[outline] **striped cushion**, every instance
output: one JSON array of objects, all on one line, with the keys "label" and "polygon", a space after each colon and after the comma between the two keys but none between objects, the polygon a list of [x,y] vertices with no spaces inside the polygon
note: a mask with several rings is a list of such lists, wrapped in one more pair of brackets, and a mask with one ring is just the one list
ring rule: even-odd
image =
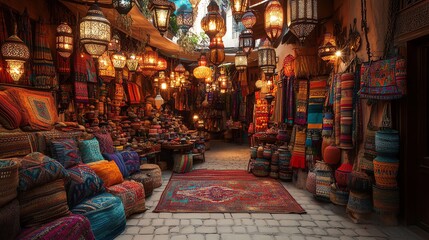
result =
[{"label": "striped cushion", "polygon": [[91,228],[93,232],[96,239],[113,239],[125,230],[126,220],[124,209],[124,207],[120,198],[116,197],[109,193],[103,193],[92,198],[87,200],[80,204],[74,207],[71,211],[76,214],[84,215],[90,222]]},{"label": "striped cushion", "polygon": [[126,216],[136,213],[140,213],[146,211],[145,204],[145,195],[144,188],[142,184],[134,181],[124,181],[123,183],[112,186],[106,189],[108,192],[120,198],[124,206]]}]

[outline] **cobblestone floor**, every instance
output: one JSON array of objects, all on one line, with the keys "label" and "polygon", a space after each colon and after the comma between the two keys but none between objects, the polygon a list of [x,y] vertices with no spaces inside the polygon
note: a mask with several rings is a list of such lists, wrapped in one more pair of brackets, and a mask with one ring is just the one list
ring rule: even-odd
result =
[{"label": "cobblestone floor", "polygon": [[[374,224],[355,224],[345,215],[345,208],[331,204],[318,202],[307,191],[296,188],[292,183],[282,183],[285,187],[297,201],[307,212],[307,214],[276,214],[258,213],[254,214],[240,213],[153,213],[162,193],[171,175],[171,171],[164,171],[162,187],[155,189],[154,194],[146,199],[146,206],[150,209],[144,213],[132,215],[127,221],[127,229],[116,239],[127,240],[162,240],[166,239],[177,240],[263,240],[314,240],[318,239],[327,240],[335,239],[348,240],[355,239],[360,240],[379,239],[405,240],[423,239],[408,228],[403,226],[387,227]],[[206,162],[194,164],[194,169],[247,169],[249,154],[249,149],[247,145],[236,145],[238,144],[212,141],[211,150],[206,152]]]}]

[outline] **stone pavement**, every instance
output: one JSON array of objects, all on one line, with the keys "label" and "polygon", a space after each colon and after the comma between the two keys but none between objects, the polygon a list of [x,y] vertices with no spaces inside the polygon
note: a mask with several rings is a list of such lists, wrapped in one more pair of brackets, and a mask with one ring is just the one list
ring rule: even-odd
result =
[{"label": "stone pavement", "polygon": [[[307,214],[301,214],[231,213],[153,213],[162,193],[171,175],[171,171],[163,171],[163,185],[155,190],[152,196],[146,198],[146,205],[149,210],[144,213],[132,215],[127,220],[126,230],[116,239],[127,240],[210,240],[307,240],[329,240],[333,239],[350,240],[355,239],[360,240],[381,239],[404,240],[423,239],[408,228],[403,226],[389,227],[367,224],[355,224],[345,215],[345,208],[328,203],[318,202],[309,192],[297,188],[291,183],[282,183],[285,187],[301,206],[306,210]],[[206,152],[206,162],[194,164],[194,168],[201,169],[246,169],[250,153],[247,145],[238,145],[231,143],[212,141],[212,149]]]}]

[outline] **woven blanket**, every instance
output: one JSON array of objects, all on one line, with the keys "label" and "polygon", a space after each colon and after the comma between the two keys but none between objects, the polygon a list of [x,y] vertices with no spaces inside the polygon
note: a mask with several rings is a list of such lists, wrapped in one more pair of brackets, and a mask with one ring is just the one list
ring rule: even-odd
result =
[{"label": "woven blanket", "polygon": [[21,224],[24,226],[37,226],[52,221],[61,217],[69,215],[70,213],[67,203],[67,197],[64,186],[63,179],[59,179],[28,191],[22,192],[19,195]]},{"label": "woven blanket", "polygon": [[306,168],[305,161],[305,150],[306,134],[306,130],[304,129],[302,130],[296,130],[295,134],[295,138],[290,165],[291,167],[296,168],[300,168],[304,169]]},{"label": "woven blanket", "polygon": [[48,131],[39,131],[35,133],[35,136],[37,140],[37,145],[35,149],[35,151],[41,152],[47,154],[51,154],[50,150],[50,143],[52,140],[65,139],[76,139],[84,133],[81,131],[70,131],[66,132],[53,129],[54,130]]},{"label": "woven blanket", "polygon": [[91,228],[89,220],[85,216],[72,214],[71,215],[60,218],[41,226],[37,228],[30,228],[23,230],[20,234],[17,239],[24,240],[56,239],[69,240],[83,239],[88,240],[94,240],[95,238]]},{"label": "woven blanket", "polygon": [[73,81],[76,82],[92,82],[96,83],[97,81],[96,71],[94,62],[91,56],[83,52],[80,52],[78,47],[76,47],[75,56],[81,56],[79,57],[75,57],[74,60],[74,66]]},{"label": "woven blanket", "polygon": [[334,108],[334,117],[335,115],[334,122],[335,144],[340,146],[340,137],[341,133],[340,128],[341,108],[340,109],[341,93],[341,74],[336,74],[334,78],[335,89]]},{"label": "woven blanket", "polygon": [[309,103],[308,108],[308,121],[307,119],[308,124],[307,128],[310,129],[316,129],[320,130],[322,129],[323,119],[323,104],[321,103]]},{"label": "woven blanket", "polygon": [[102,193],[85,201],[80,204],[76,206],[71,210],[74,214],[78,214],[83,215],[88,218],[93,232],[96,239],[113,239],[125,230],[126,222],[126,218],[123,205],[121,199],[109,193]]},{"label": "woven blanket", "polygon": [[4,158],[24,156],[32,152],[36,149],[36,141],[34,135],[30,133],[20,132],[0,132],[0,158]]},{"label": "woven blanket", "polygon": [[295,78],[296,77],[292,76],[287,79],[286,93],[286,119],[285,119],[288,124],[293,124],[294,116],[295,99],[294,90],[294,86]]},{"label": "woven blanket", "polygon": [[49,45],[47,24],[46,26],[42,21],[38,21],[36,25],[35,32],[35,42],[34,49],[32,57],[33,67],[33,73],[35,76],[33,84],[35,87],[42,88],[50,88],[57,85],[56,78],[56,70],[53,61],[51,50]]},{"label": "woven blanket", "polygon": [[145,204],[145,194],[143,185],[138,182],[125,180],[127,181],[122,182],[122,183],[111,186],[107,188],[107,192],[108,192],[120,198],[124,206],[126,216],[129,216],[135,213],[140,213],[146,211]]},{"label": "woven blanket", "polygon": [[298,86],[299,86],[296,103],[296,107],[295,124],[303,125],[306,124],[307,115],[307,111],[308,91],[308,81],[306,80],[298,80]]},{"label": "woven blanket", "polygon": [[354,78],[353,74],[346,73],[341,76],[341,92],[340,109],[341,113],[340,122],[340,147],[344,149],[349,149],[353,148],[353,141],[352,137],[353,125],[353,98]]},{"label": "woven blanket", "polygon": [[127,85],[128,99],[130,104],[140,104],[142,99],[141,95],[141,91],[140,86],[139,87],[136,83],[130,82],[128,82]]},{"label": "woven blanket", "polygon": [[88,86],[86,82],[81,82],[75,81],[74,84],[75,95],[75,99],[77,103],[88,103],[89,101],[88,90]]}]

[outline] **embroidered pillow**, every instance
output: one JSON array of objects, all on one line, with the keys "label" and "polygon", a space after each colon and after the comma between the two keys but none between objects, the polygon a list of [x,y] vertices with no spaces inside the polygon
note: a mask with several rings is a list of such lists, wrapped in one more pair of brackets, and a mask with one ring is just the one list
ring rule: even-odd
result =
[{"label": "embroidered pillow", "polygon": [[107,162],[103,162],[98,164],[94,164],[89,166],[103,181],[105,187],[109,187],[116,184],[122,183],[124,180],[122,175],[118,167],[114,161],[111,161]]},{"label": "embroidered pillow", "polygon": [[124,178],[128,177],[129,175],[128,170],[125,164],[121,154],[119,153],[113,153],[111,154],[107,153],[103,153],[103,156],[105,159],[112,160],[116,163]]},{"label": "embroidered pillow", "polygon": [[11,130],[18,128],[19,128],[20,124],[21,124],[22,116],[18,106],[14,101],[12,97],[10,96],[8,91],[1,91],[0,94],[0,124],[5,128]]},{"label": "embroidered pillow", "polygon": [[120,153],[127,168],[128,172],[130,175],[140,170],[140,158],[138,154],[134,151],[130,150],[123,150],[125,151],[121,151]]},{"label": "embroidered pillow", "polygon": [[26,89],[11,88],[7,90],[15,100],[19,107],[21,111],[22,117],[21,127],[25,130],[32,131],[36,131],[51,130],[56,122],[58,121],[58,116],[54,99],[51,93],[47,92],[35,91],[26,90]]},{"label": "embroidered pillow", "polygon": [[75,166],[68,169],[67,170],[70,176],[70,181],[67,187],[67,194],[68,204],[70,208],[72,208],[83,201],[85,199],[99,194],[104,192],[105,190],[102,179],[88,166],[85,164],[80,164]]},{"label": "embroidered pillow", "polygon": [[100,146],[100,149],[102,153],[106,153],[113,154],[115,150],[115,149],[113,145],[113,140],[110,134],[108,133],[94,133],[94,134],[98,141]]},{"label": "embroidered pillow", "polygon": [[51,141],[51,151],[52,157],[62,164],[65,168],[69,168],[81,162],[81,159],[76,141],[73,139],[58,139],[60,140],[55,140]]},{"label": "embroidered pillow", "polygon": [[99,143],[96,138],[93,138],[93,139],[81,141],[79,144],[79,149],[81,153],[82,157],[82,161],[85,163],[89,163],[98,161],[104,159],[100,151]]}]

